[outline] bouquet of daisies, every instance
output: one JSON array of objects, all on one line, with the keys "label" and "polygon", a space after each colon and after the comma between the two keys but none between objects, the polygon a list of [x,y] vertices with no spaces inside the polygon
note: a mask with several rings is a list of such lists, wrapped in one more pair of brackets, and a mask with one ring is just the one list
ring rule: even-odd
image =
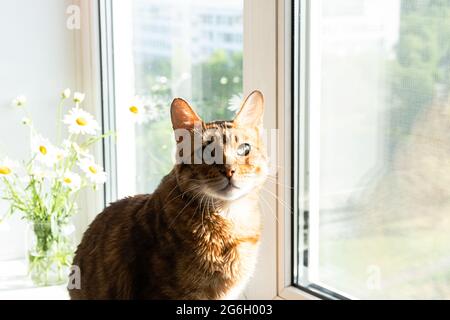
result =
[{"label": "bouquet of daisies", "polygon": [[[0,197],[7,201],[9,209],[2,219],[10,215],[18,213],[29,222],[34,234],[35,241],[29,251],[29,262],[33,280],[38,284],[57,283],[65,279],[61,269],[70,265],[73,249],[67,242],[64,229],[69,223],[70,218],[77,212],[77,197],[81,190],[98,186],[106,182],[106,173],[90,152],[88,147],[107,136],[100,134],[100,126],[91,114],[81,108],[85,95],[76,91],[71,98],[71,89],[67,89],[62,92],[57,111],[57,136],[54,143],[36,131],[26,106],[26,98],[22,96],[17,97],[12,103],[26,114],[22,122],[30,131],[31,150],[29,159],[21,164],[8,158],[0,159]],[[57,279],[52,281],[51,270],[57,270]],[[72,100],[73,106],[68,109],[65,104]],[[66,138],[62,140],[63,128],[66,129]],[[67,111],[63,117],[63,111]]]}]

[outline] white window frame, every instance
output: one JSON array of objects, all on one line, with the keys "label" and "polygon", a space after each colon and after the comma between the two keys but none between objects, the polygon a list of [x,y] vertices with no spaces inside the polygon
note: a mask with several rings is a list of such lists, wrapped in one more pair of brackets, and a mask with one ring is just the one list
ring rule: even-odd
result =
[{"label": "white window frame", "polygon": [[[93,114],[96,119],[103,119],[102,96],[101,48],[99,26],[100,22],[99,8],[98,1],[84,0],[74,0],[72,3],[80,8],[80,14],[81,22],[80,29],[74,31],[76,75],[77,90],[83,92],[87,93],[84,104],[84,108],[88,111]],[[77,239],[81,241],[82,232],[104,207],[105,199],[105,191],[102,186],[96,193],[91,190],[83,190],[80,194],[78,203],[80,208],[80,226],[83,230],[77,230]],[[100,163],[104,162],[104,154],[103,150],[104,146],[99,143],[92,147],[92,152]]]},{"label": "white window frame", "polygon": [[[298,258],[294,252],[294,239],[297,235],[294,226],[302,227],[301,222],[297,218],[297,207],[294,203],[304,203],[306,199],[297,199],[297,195],[303,196],[303,193],[295,192],[301,187],[293,178],[294,174],[300,177],[304,177],[306,172],[304,167],[295,168],[297,163],[304,164],[304,150],[295,150],[300,146],[304,146],[305,135],[296,135],[300,128],[305,132],[306,123],[305,110],[304,106],[307,101],[307,95],[303,94],[306,80],[306,71],[305,49],[306,40],[295,44],[294,41],[299,41],[298,37],[294,38],[293,30],[299,30],[299,24],[301,24],[300,30],[306,30],[306,19],[300,19],[299,12],[293,8],[295,0],[277,1],[277,49],[277,127],[279,131],[278,164],[282,169],[277,177],[277,194],[278,198],[277,207],[278,224],[277,233],[277,247],[276,251],[278,264],[277,273],[277,298],[293,300],[318,300],[318,296],[294,286],[293,276],[296,266],[293,261]],[[306,1],[298,1],[302,6],[302,13],[306,12]],[[300,61],[294,61],[294,57],[300,57]],[[302,123],[297,122],[297,119],[303,119]]]},{"label": "white window frame", "polygon": [[[272,197],[267,197],[268,205],[262,215],[264,230],[258,265],[255,273],[245,293],[246,299],[318,299],[317,297],[292,285],[292,231],[291,188],[293,143],[292,138],[292,118],[297,115],[292,113],[292,104],[300,101],[291,101],[292,85],[292,68],[297,67],[292,64],[292,0],[244,0],[244,56],[243,63],[244,93],[248,93],[255,89],[261,90],[265,97],[265,108],[264,125],[266,129],[278,129],[277,147],[278,153],[277,165],[284,170],[279,170],[276,176],[276,183],[268,182],[265,189],[277,196],[278,201]],[[75,4],[80,5],[82,15],[87,18],[77,39],[80,46],[80,65],[82,66],[79,77],[81,86],[90,96],[89,105],[98,107],[91,110],[96,116],[103,116],[103,124],[105,132],[115,127],[114,110],[114,77],[112,72],[111,17],[107,4],[108,0],[76,0]],[[87,209],[86,226],[101,211],[105,203],[113,201],[117,192],[114,174],[103,195],[92,197],[87,196],[81,200],[92,205]],[[116,146],[107,141],[102,150],[97,150],[97,155],[102,155],[106,170],[115,172],[116,164]],[[298,79],[302,84],[304,79]]]},{"label": "white window frame", "polygon": [[[311,300],[344,298],[322,287],[316,287],[314,283],[299,286],[294,276],[310,279],[315,277],[314,273],[318,260],[317,216],[311,213],[317,212],[318,200],[309,196],[319,193],[313,191],[318,189],[318,172],[311,171],[306,163],[318,163],[320,149],[318,141],[314,141],[319,135],[309,135],[310,128],[319,128],[319,117],[315,106],[320,105],[320,70],[320,58],[314,55],[320,44],[320,30],[316,27],[320,17],[314,16],[320,13],[321,0],[290,0],[278,2],[278,57],[277,61],[278,81],[278,103],[277,110],[279,134],[279,153],[282,157],[277,164],[284,167],[284,172],[277,177],[278,213],[277,255],[278,259],[278,297],[284,299],[303,299]],[[304,250],[302,241],[295,242],[303,236],[304,220],[299,216],[309,211],[308,244],[308,267],[300,267],[304,264],[300,262],[304,257],[297,252]],[[308,71],[314,67],[314,74]]]}]

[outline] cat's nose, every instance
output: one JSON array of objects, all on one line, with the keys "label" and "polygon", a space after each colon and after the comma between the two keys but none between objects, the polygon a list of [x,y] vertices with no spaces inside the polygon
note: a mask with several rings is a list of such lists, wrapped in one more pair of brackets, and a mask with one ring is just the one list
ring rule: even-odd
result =
[{"label": "cat's nose", "polygon": [[228,179],[231,179],[234,173],[235,173],[235,169],[232,167],[227,166],[227,167],[222,168],[221,171]]}]

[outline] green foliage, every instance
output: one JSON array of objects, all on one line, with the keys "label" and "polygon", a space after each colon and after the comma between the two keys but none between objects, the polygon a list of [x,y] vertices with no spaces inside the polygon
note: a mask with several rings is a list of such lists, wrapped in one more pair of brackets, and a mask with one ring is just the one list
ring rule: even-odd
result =
[{"label": "green foliage", "polygon": [[136,145],[137,151],[137,170],[139,173],[136,179],[139,192],[147,192],[156,188],[164,175],[168,173],[173,166],[173,156],[175,143],[173,134],[171,124],[169,119],[161,119],[161,120],[147,123],[137,129],[137,134]]},{"label": "green foliage", "polygon": [[[173,87],[181,79],[172,79],[172,65],[170,59],[166,58],[148,60],[137,67],[138,72],[136,81],[138,93],[149,97],[153,106],[157,108],[158,117],[142,124],[137,126],[137,170],[140,174],[136,177],[137,183],[138,192],[147,192],[156,188],[162,177],[169,172],[173,165],[174,139],[168,111],[171,100],[174,96]],[[223,50],[217,50],[207,59],[193,65],[191,71],[192,96],[190,102],[195,109],[205,121],[233,118],[234,112],[229,109],[229,99],[242,93],[242,53],[230,53]]]},{"label": "green foliage", "polygon": [[193,97],[193,101],[198,109],[203,118],[207,121],[229,119],[233,118],[233,112],[228,109],[229,99],[234,95],[242,93],[242,52],[228,54],[222,50],[218,50],[205,62],[194,67],[195,73],[196,79],[200,86],[201,90],[195,90]]},{"label": "green foliage", "polygon": [[396,51],[397,59],[390,65],[392,83],[393,107],[391,122],[393,136],[391,141],[401,141],[401,136],[409,134],[412,125],[416,117],[433,103],[436,98],[449,96],[450,87],[450,0],[427,1],[419,0],[402,1],[401,12],[400,36]]}]

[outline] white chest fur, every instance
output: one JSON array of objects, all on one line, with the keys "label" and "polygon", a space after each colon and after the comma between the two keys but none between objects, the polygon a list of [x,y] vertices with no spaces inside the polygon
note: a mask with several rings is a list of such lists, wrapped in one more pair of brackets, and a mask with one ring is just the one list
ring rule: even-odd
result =
[{"label": "white chest fur", "polygon": [[[220,213],[232,221],[233,225],[234,233],[242,236],[242,238],[251,238],[258,234],[259,237],[260,227],[260,218],[257,205],[253,198],[243,198],[243,199],[236,201],[225,211]],[[256,266],[259,243],[260,242],[244,241],[237,247],[240,263],[240,277],[233,287],[228,290],[222,299],[227,300],[233,300],[238,299],[244,290],[249,280],[253,274]]]}]

